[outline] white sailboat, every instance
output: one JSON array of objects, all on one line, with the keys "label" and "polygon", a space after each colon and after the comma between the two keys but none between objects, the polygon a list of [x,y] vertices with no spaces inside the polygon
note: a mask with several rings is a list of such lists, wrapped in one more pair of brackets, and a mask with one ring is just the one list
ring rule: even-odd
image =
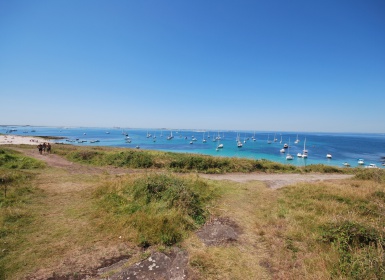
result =
[{"label": "white sailboat", "polygon": [[242,142],[240,140],[240,136],[238,132],[237,139],[237,147],[240,148],[243,146]]},{"label": "white sailboat", "polygon": [[167,138],[167,140],[169,140],[173,139],[172,131],[170,131],[170,134]]},{"label": "white sailboat", "polygon": [[297,133],[297,137],[294,143],[297,144],[301,141],[298,139],[298,135]]},{"label": "white sailboat", "polygon": [[293,156],[289,153],[290,147],[290,138],[289,138],[288,153],[286,156],[286,160],[293,160]]},{"label": "white sailboat", "polygon": [[272,142],[269,138],[269,133],[268,136],[267,144],[271,144]]},{"label": "white sailboat", "polygon": [[308,150],[306,148],[306,137],[304,141],[304,146],[302,156],[302,158],[307,158],[308,156]]}]

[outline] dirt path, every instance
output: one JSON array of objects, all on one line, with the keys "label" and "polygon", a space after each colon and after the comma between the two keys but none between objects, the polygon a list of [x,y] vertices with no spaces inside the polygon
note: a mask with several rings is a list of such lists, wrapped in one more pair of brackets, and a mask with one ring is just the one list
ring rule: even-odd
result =
[{"label": "dirt path", "polygon": [[261,181],[265,182],[270,188],[276,189],[299,182],[310,182],[330,180],[337,180],[351,178],[355,175],[337,174],[260,174],[254,173],[252,174],[202,174],[201,177],[214,180],[226,180],[238,182]]}]

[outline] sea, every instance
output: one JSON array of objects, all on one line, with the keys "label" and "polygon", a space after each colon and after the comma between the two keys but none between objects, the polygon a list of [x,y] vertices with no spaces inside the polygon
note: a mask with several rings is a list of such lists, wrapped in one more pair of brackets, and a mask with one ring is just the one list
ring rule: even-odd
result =
[{"label": "sea", "polygon": [[[182,153],[200,154],[224,157],[232,157],[254,159],[264,159],[285,164],[304,166],[312,164],[320,164],[343,167],[346,162],[352,167],[374,164],[380,168],[385,168],[385,140],[385,133],[378,134],[374,133],[336,133],[290,132],[248,131],[233,131],[174,129],[140,129],[116,127],[112,128],[77,127],[12,126],[0,126],[0,133],[27,136],[51,136],[63,138],[54,140],[57,143],[82,146],[102,146],[149,150],[155,150]],[[298,157],[298,153],[303,154],[304,147],[308,152],[308,158]],[[286,160],[287,153],[293,155],[293,160]],[[357,164],[359,159],[364,160],[364,165]],[[290,147],[281,152],[285,143]],[[242,147],[237,146],[238,141],[242,143]],[[224,148],[217,148],[221,143]],[[332,158],[327,158],[328,153]]]}]

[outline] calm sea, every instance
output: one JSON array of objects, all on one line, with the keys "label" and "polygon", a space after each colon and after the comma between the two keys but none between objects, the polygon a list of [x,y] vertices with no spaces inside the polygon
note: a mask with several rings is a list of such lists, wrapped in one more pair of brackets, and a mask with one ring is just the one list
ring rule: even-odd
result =
[{"label": "calm sea", "polygon": [[[56,142],[75,145],[106,146],[133,148],[140,147],[140,149],[156,150],[210,155],[228,157],[234,157],[256,159],[265,159],[285,164],[291,164],[300,166],[312,164],[322,164],[342,167],[344,162],[348,162],[353,167],[358,166],[357,159],[363,159],[366,165],[373,163],[382,168],[382,157],[385,157],[385,134],[330,133],[281,133],[253,131],[209,131],[187,130],[152,129],[102,128],[45,127],[21,126],[4,126],[0,128],[0,133],[11,133],[16,135],[31,136],[60,136],[66,138]],[[302,153],[306,138],[307,159],[297,157],[297,153]],[[283,153],[280,152],[286,142],[291,147]],[[286,160],[287,153],[293,154],[293,160]],[[242,148],[237,147],[237,137],[243,144]],[[218,144],[223,144],[223,149],[217,149]],[[333,158],[327,159],[326,154],[331,154]],[[170,140],[166,139],[172,134],[173,138]],[[221,137],[218,141],[213,141],[218,137]],[[132,143],[127,143],[129,138]],[[299,142],[295,143],[298,137]],[[206,139],[205,144],[202,139]]]}]

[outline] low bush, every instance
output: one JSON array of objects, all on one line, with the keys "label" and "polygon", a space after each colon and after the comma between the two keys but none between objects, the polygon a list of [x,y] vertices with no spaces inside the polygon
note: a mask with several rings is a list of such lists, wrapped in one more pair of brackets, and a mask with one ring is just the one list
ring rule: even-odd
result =
[{"label": "low bush", "polygon": [[208,215],[206,207],[209,202],[216,196],[216,190],[201,180],[181,178],[176,176],[164,174],[153,174],[132,180],[128,179],[120,183],[120,187],[103,186],[97,190],[96,195],[99,207],[113,215],[114,219],[119,219],[122,224],[130,226],[136,233],[136,242],[140,245],[144,247],[155,244],[171,245],[181,241],[184,236],[191,230],[204,223]]}]

